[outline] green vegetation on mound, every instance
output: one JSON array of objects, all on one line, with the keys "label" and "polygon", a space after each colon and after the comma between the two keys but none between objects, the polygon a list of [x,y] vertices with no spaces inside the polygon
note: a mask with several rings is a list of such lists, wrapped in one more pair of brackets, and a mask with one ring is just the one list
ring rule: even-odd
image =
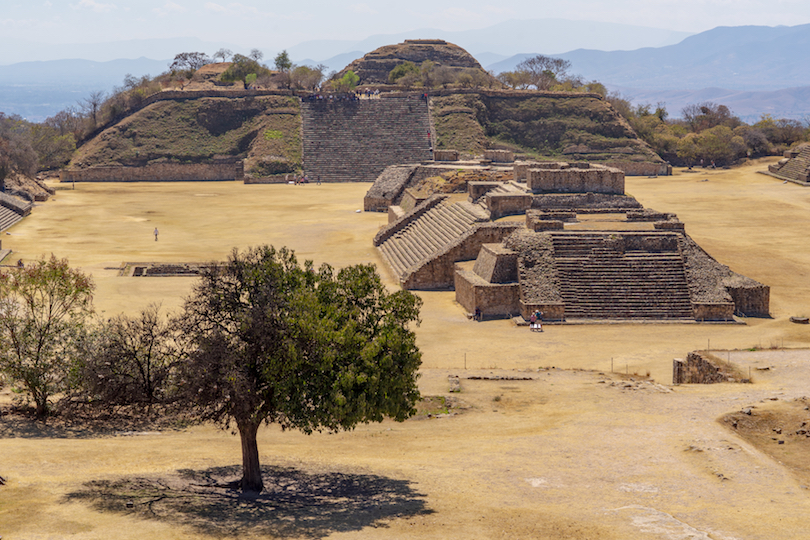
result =
[{"label": "green vegetation on mound", "polygon": [[260,96],[245,98],[204,98],[185,100],[167,100],[153,103],[106,130],[82,147],[71,163],[71,167],[82,168],[108,166],[142,166],[152,163],[167,161],[190,163],[208,162],[216,157],[238,157],[244,159],[246,172],[258,175],[277,174],[295,171],[301,167],[300,104],[296,98],[284,96]]},{"label": "green vegetation on mound", "polygon": [[457,94],[433,97],[432,110],[439,149],[452,149],[471,154],[479,154],[489,147],[507,148],[534,157],[545,157],[595,161],[623,160],[636,161],[660,161],[657,155],[637,135],[609,103],[593,95],[571,96],[557,96],[546,94],[505,95],[480,93],[476,94]]}]

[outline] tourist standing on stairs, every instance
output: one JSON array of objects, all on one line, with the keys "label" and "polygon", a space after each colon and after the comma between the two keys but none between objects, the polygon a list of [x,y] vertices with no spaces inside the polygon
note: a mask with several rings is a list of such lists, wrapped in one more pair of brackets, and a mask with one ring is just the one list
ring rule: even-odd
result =
[{"label": "tourist standing on stairs", "polygon": [[154,230],[154,233],[155,241],[158,241],[158,237],[159,233],[157,226]]}]

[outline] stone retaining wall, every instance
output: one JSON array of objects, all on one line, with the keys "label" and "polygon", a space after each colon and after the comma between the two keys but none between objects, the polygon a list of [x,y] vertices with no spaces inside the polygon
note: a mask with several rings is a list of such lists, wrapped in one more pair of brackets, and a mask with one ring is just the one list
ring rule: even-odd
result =
[{"label": "stone retaining wall", "polygon": [[63,170],[60,174],[60,182],[139,182],[162,181],[225,181],[242,180],[244,176],[243,161],[236,162],[212,163],[192,163],[188,164],[174,163],[166,163],[150,164],[143,167],[96,167],[85,169],[73,169]]},{"label": "stone retaining wall", "polygon": [[613,212],[618,213],[633,209],[639,209],[643,206],[632,197],[624,195],[615,195],[596,193],[577,193],[573,194],[550,194],[534,195],[531,208],[541,210],[573,210],[579,213],[608,213]]},{"label": "stone retaining wall", "polygon": [[748,382],[739,377],[736,371],[714,358],[710,355],[697,352],[690,352],[685,361],[678,359],[673,359],[673,384],[712,384],[724,382]]},{"label": "stone retaining wall", "polygon": [[567,163],[561,162],[548,162],[526,161],[516,161],[513,167],[513,177],[514,181],[526,181],[528,178],[528,171],[531,169],[560,169]]},{"label": "stone retaining wall", "polygon": [[529,320],[532,314],[539,310],[542,314],[542,320],[545,321],[557,322],[565,320],[565,304],[561,302],[535,303],[526,303],[522,301],[520,303],[521,308],[520,312],[522,317],[526,320]]},{"label": "stone retaining wall", "polygon": [[459,160],[459,152],[455,150],[434,150],[434,160],[438,162],[455,162]]},{"label": "stone retaining wall", "polygon": [[532,207],[533,198],[531,194],[527,193],[488,193],[485,198],[487,207],[491,213],[491,219],[495,220],[508,215],[520,215],[525,213],[528,209]]},{"label": "stone retaining wall", "polygon": [[624,174],[620,169],[604,167],[591,167],[586,169],[579,168],[547,169],[529,169],[527,173],[528,179],[528,188],[537,193],[581,193],[624,194]]},{"label": "stone retaining wall", "polygon": [[716,322],[733,321],[735,306],[732,302],[701,303],[693,301],[692,305],[694,318],[698,321],[711,321]]},{"label": "stone retaining wall", "polygon": [[492,162],[501,163],[509,163],[514,162],[514,153],[510,151],[504,150],[484,150],[484,159]]},{"label": "stone retaining wall", "polygon": [[519,283],[489,283],[473,272],[465,270],[457,266],[454,276],[455,300],[470,313],[475,313],[476,308],[480,310],[482,316],[497,317],[517,314],[520,310],[519,295]]},{"label": "stone retaining wall", "polygon": [[731,296],[733,300],[736,312],[745,316],[764,317],[769,317],[769,301],[770,287],[756,282],[740,286],[726,285],[726,289]]}]

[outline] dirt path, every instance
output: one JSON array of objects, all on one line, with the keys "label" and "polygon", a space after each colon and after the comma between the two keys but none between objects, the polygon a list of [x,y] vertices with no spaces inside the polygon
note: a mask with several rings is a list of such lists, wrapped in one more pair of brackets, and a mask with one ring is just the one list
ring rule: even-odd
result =
[{"label": "dirt path", "polygon": [[[624,379],[608,370],[647,373],[666,386],[671,380],[671,359],[694,349],[741,349],[756,346],[810,347],[810,327],[788,323],[789,315],[810,314],[810,292],[806,286],[810,257],[806,241],[810,215],[810,191],[754,172],[758,167],[677,175],[670,178],[627,178],[627,190],[649,208],[679,214],[691,236],[721,263],[771,286],[771,319],[750,319],[747,325],[654,325],[550,326],[540,335],[502,321],[471,323],[447,292],[420,293],[425,302],[418,339],[425,356],[420,387],[424,395],[448,395],[447,375],[461,375],[463,409],[454,416],[363,426],[352,433],[308,436],[268,428],[261,433],[262,462],[330,480],[338,472],[361,487],[343,494],[351,515],[332,507],[278,502],[278,510],[256,509],[253,520],[238,503],[219,501],[222,516],[244,516],[217,522],[221,536],[365,538],[637,538],[804,539],[810,502],[807,489],[787,469],[716,422],[719,416],[775,397],[784,400],[809,394],[810,354],[803,352],[730,353],[731,360],[754,370],[755,384],[673,388]],[[64,190],[4,236],[2,243],[26,259],[53,252],[92,273],[98,285],[96,305],[105,315],[135,311],[153,300],[175,308],[193,280],[186,278],[119,278],[115,269],[124,261],[189,262],[223,258],[234,245],[287,244],[301,256],[340,265],[379,260],[369,240],[385,221],[385,215],[356,213],[367,185],[252,186],[219,184],[77,185],[76,191]],[[142,506],[102,512],[84,501],[65,498],[89,480],[116,480],[130,476],[169,477],[180,469],[202,470],[239,464],[239,440],[210,426],[182,432],[99,438],[20,437],[0,439],[0,473],[9,483],[0,487],[0,534],[5,538],[202,538],[213,529],[205,517],[145,519]],[[527,376],[533,380],[469,380],[473,376]],[[385,488],[363,486],[368,477],[383,478]],[[156,225],[162,234],[156,243],[151,233]],[[311,508],[331,508],[318,516]]]}]

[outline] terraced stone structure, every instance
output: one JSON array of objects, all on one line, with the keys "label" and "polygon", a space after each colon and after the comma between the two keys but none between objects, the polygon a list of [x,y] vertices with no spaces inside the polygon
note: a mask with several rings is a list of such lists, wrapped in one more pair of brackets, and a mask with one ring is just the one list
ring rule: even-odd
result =
[{"label": "terraced stone structure", "polygon": [[768,172],[771,175],[781,179],[786,180],[806,186],[810,186],[810,144],[806,144],[785,152],[784,158],[776,164],[769,165]]},{"label": "terraced stone structure", "polygon": [[30,214],[33,207],[33,203],[5,193],[0,192],[0,232],[9,228]]},{"label": "terraced stone structure", "polygon": [[[397,211],[389,214],[393,221],[373,241],[404,288],[455,288],[457,301],[470,313],[480,311],[484,317],[524,316],[539,310],[547,321],[587,320],[710,321],[733,321],[735,315],[769,316],[769,287],[733,272],[713,259],[689,237],[675,215],[642,208],[638,202],[623,193],[624,176],[615,169],[557,163],[524,172],[531,184],[514,181],[515,171],[500,181],[469,181],[466,202],[455,195],[434,195],[407,212]],[[491,221],[503,215],[526,215],[524,220]],[[565,192],[608,187],[601,193],[570,193]],[[402,178],[414,174],[418,167],[398,170]],[[548,185],[557,192],[543,192]]]}]

